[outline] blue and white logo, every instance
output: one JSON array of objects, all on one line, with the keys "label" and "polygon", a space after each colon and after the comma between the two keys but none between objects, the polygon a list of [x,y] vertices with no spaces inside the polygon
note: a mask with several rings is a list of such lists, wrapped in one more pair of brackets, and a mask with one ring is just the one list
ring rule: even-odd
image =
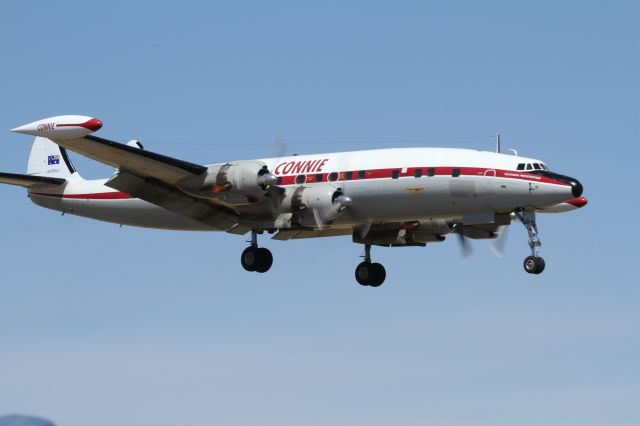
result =
[{"label": "blue and white logo", "polygon": [[49,156],[48,157],[48,165],[56,165],[60,163],[60,156],[58,155],[51,155]]}]

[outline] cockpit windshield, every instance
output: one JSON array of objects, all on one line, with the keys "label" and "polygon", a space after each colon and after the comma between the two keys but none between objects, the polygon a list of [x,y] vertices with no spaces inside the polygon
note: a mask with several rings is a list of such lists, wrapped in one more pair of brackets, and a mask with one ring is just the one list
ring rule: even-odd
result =
[{"label": "cockpit windshield", "polygon": [[522,171],[523,170],[542,170],[549,171],[549,168],[543,163],[519,163],[517,166],[516,170]]}]

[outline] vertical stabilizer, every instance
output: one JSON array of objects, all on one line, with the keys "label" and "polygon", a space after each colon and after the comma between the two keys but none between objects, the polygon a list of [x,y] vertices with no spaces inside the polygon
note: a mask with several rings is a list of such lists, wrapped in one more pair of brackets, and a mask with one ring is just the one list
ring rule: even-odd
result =
[{"label": "vertical stabilizer", "polygon": [[47,138],[40,137],[36,137],[31,150],[28,162],[27,173],[30,175],[43,176],[68,179],[68,180],[81,178],[75,169],[65,149],[59,146]]}]

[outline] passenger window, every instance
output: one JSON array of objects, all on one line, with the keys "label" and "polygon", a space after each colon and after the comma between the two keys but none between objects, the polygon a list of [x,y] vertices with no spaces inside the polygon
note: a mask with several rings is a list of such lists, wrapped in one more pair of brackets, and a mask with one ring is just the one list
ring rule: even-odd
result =
[{"label": "passenger window", "polygon": [[316,182],[322,182],[323,176],[322,174],[316,174],[316,178],[315,176]]},{"label": "passenger window", "polygon": [[392,173],[392,179],[398,179],[400,175],[400,171],[398,170],[393,170]]},{"label": "passenger window", "polygon": [[414,170],[414,177],[418,178],[422,176],[423,172],[424,171],[420,168]]},{"label": "passenger window", "polygon": [[306,178],[306,176],[304,175],[297,175],[295,181],[297,184],[301,184],[305,182]]},{"label": "passenger window", "polygon": [[532,165],[529,163],[527,163],[526,168],[526,170],[532,170]]},{"label": "passenger window", "polygon": [[335,181],[337,180],[339,175],[338,174],[337,172],[331,172],[328,177],[329,181]]},{"label": "passenger window", "polygon": [[452,176],[455,177],[459,177],[460,175],[460,169],[453,169],[452,172]]},{"label": "passenger window", "polygon": [[350,171],[345,173],[345,179],[348,180],[352,180],[353,176],[353,172]]},{"label": "passenger window", "polygon": [[525,168],[525,163],[521,163],[517,165],[517,170],[524,170]]},{"label": "passenger window", "polygon": [[358,172],[358,175],[359,179],[364,179],[366,174],[367,173],[363,170],[362,170]]},{"label": "passenger window", "polygon": [[428,168],[427,171],[427,176],[431,177],[435,175],[435,168]]},{"label": "passenger window", "polygon": [[543,169],[542,168],[539,163],[533,163],[534,169],[539,170]]}]

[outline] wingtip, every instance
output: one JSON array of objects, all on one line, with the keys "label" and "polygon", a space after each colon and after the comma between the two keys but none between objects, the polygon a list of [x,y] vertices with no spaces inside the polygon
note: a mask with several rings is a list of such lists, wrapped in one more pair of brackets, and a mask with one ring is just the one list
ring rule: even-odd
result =
[{"label": "wingtip", "polygon": [[39,136],[57,139],[67,139],[85,136],[98,130],[103,126],[103,122],[99,119],[87,116],[69,115],[64,115],[43,119],[11,129],[12,132],[35,136]]}]

